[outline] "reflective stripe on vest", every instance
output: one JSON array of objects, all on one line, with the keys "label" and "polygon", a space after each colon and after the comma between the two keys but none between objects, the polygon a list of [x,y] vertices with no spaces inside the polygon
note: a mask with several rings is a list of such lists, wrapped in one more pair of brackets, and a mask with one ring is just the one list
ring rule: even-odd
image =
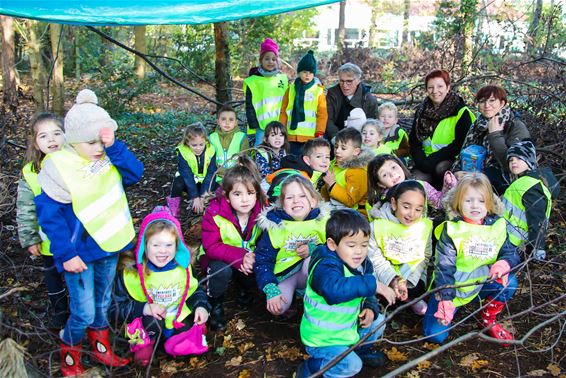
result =
[{"label": "reflective stripe on vest", "polygon": [[[465,284],[485,281],[489,275],[490,266],[496,262],[501,248],[505,242],[507,237],[506,228],[506,220],[500,217],[493,225],[477,225],[468,223],[464,221],[452,222],[454,221],[445,222],[448,236],[451,238],[456,249],[456,272],[454,273],[455,285]],[[452,301],[456,307],[463,305],[473,300],[477,294],[481,289],[482,285],[471,285],[456,289],[456,298]]]},{"label": "reflective stripe on vest", "polygon": [[[359,340],[358,327],[358,318],[363,298],[359,297],[346,302],[333,305],[329,305],[322,296],[315,292],[311,286],[312,273],[316,265],[310,270],[304,300],[304,312],[300,327],[301,338],[304,345],[312,347],[319,347],[341,345],[348,346],[354,344]],[[352,277],[353,275],[344,265],[343,269],[344,277]]]},{"label": "reflective stripe on vest", "polygon": [[106,155],[102,159],[92,162],[69,150],[70,147],[66,147],[61,150],[47,155],[45,159],[52,160],[59,174],[70,192],[73,211],[91,237],[95,240],[101,249],[107,252],[115,252],[121,250],[132,240],[135,235],[132,219],[129,209],[127,199],[123,188],[121,175]]},{"label": "reflective stripe on vest", "polygon": [[[33,169],[31,161],[23,167],[22,172],[24,178],[26,182],[30,187],[35,197],[41,194],[42,190],[37,180],[37,173]],[[52,253],[50,251],[50,241],[47,236],[38,225],[38,232],[40,236],[42,241],[40,245],[40,251],[42,255],[48,256],[52,256]]]},{"label": "reflective stripe on vest", "polygon": [[469,112],[472,122],[474,122],[476,117],[468,108],[464,106],[458,112],[455,116],[448,117],[440,121],[435,129],[431,138],[429,137],[422,142],[424,154],[427,156],[445,147],[454,141],[455,137],[455,128],[459,120],[466,111]]},{"label": "reflective stripe on vest", "polygon": [[316,84],[306,90],[305,94],[303,108],[304,106],[305,121],[297,123],[297,128],[293,130],[290,128],[292,120],[292,114],[296,94],[294,82],[289,88],[289,92],[287,110],[287,129],[288,135],[302,136],[309,137],[314,137],[316,132],[316,124],[317,118],[316,118],[318,106],[318,100],[320,96],[325,95],[322,86]]},{"label": "reflective stripe on vest", "polygon": [[178,145],[176,149],[181,155],[187,163],[192,172],[194,177],[195,183],[202,183],[207,174],[210,163],[214,155],[215,151],[214,147],[207,142],[206,148],[204,152],[204,157],[203,172],[199,173],[197,157],[190,149],[189,147],[184,144]]},{"label": "reflective stripe on vest", "polygon": [[[186,296],[187,299],[193,294],[198,286],[198,282],[193,276],[190,271],[178,266],[174,269],[162,272],[152,272],[144,278],[146,289],[153,302],[161,305],[166,308],[167,312],[165,323],[166,328],[172,329],[174,320],[180,305],[181,300],[185,291],[185,285],[187,281],[186,273],[190,274],[189,283],[189,289]],[[137,271],[133,271],[128,269],[124,269],[123,276],[125,286],[130,296],[138,302],[148,302],[141,285],[140,277]],[[185,301],[182,305],[182,308],[179,316],[176,320],[180,322],[192,313]]]},{"label": "reflective stripe on vest", "polygon": [[540,183],[547,201],[547,206],[545,214],[546,220],[548,221],[551,209],[551,195],[547,187],[541,180],[526,175],[517,179],[508,187],[503,196],[503,203],[505,208],[504,217],[508,222],[507,229],[511,243],[518,247],[528,240],[528,226],[525,207],[522,200],[525,193],[535,185]]},{"label": "reflective stripe on vest", "polygon": [[303,244],[313,244],[317,245],[326,243],[326,236],[325,229],[328,216],[320,217],[314,219],[298,221],[283,220],[279,226],[268,229],[268,234],[273,248],[278,251],[275,261],[274,272],[276,275],[284,271],[303,259],[297,255],[296,249]]},{"label": "reflective stripe on vest", "polygon": [[216,155],[216,160],[217,168],[229,168],[235,165],[235,161],[230,161],[230,158],[240,152],[243,140],[246,136],[246,134],[240,131],[239,131],[234,134],[232,139],[229,145],[227,150],[224,149],[221,143],[219,136],[217,132],[212,133],[209,138],[211,144],[215,151]]},{"label": "reflective stripe on vest", "polygon": [[415,269],[417,265],[424,261],[426,247],[432,235],[432,221],[427,218],[423,218],[409,226],[383,219],[374,220],[374,233],[375,239],[384,256],[390,263],[395,272],[406,280]]},{"label": "reflective stripe on vest", "polygon": [[[248,87],[252,94],[252,104],[254,108],[260,129],[264,130],[268,123],[279,119],[283,98],[288,87],[288,78],[285,74],[281,73],[270,77],[254,75],[249,77],[244,80],[244,94]],[[247,134],[251,135],[255,134],[255,130],[248,127]]]}]

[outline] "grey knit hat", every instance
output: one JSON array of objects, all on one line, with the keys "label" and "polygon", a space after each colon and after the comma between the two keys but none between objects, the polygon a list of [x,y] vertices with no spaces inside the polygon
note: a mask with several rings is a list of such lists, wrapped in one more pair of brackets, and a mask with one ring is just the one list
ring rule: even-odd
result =
[{"label": "grey knit hat", "polygon": [[515,143],[508,148],[506,158],[508,162],[511,157],[519,158],[524,161],[528,166],[530,170],[536,169],[538,166],[536,158],[536,148],[531,140],[523,140]]},{"label": "grey knit hat", "polygon": [[69,144],[87,142],[99,139],[99,133],[102,128],[108,128],[115,132],[117,128],[117,124],[102,107],[98,107],[98,100],[96,95],[92,90],[86,89],[82,89],[78,94],[76,98],[75,103],[70,110],[66,114],[64,122],[66,139]]}]

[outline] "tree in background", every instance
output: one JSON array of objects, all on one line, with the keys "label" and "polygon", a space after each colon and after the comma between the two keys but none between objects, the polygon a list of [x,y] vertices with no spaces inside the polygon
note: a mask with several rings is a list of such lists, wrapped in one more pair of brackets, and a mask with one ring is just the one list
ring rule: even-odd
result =
[{"label": "tree in background", "polygon": [[5,107],[11,110],[14,112],[17,105],[17,88],[15,62],[15,51],[14,28],[14,20],[12,17],[4,16],[0,16],[0,22],[2,29],[2,67],[3,89],[3,99]]},{"label": "tree in background", "polygon": [[[145,25],[141,26],[134,26],[135,42],[135,50],[136,50],[144,54],[147,52],[146,33],[146,26]],[[135,60],[136,64],[135,73],[138,78],[142,79],[145,77],[146,69],[146,65],[144,60],[140,57],[136,55]]]},{"label": "tree in background", "polygon": [[216,88],[216,99],[221,103],[226,103],[232,101],[231,90],[232,85],[230,71],[230,59],[229,36],[229,27],[227,22],[214,23],[215,43],[215,66]]},{"label": "tree in background", "polygon": [[52,57],[52,72],[50,80],[50,84],[52,99],[51,111],[60,116],[64,115],[64,86],[63,63],[64,59],[62,31],[62,24],[50,24],[50,33]]},{"label": "tree in background", "polygon": [[342,56],[345,48],[345,16],[346,0],[340,1],[339,16],[339,22],[336,41],[337,52],[338,56]]}]

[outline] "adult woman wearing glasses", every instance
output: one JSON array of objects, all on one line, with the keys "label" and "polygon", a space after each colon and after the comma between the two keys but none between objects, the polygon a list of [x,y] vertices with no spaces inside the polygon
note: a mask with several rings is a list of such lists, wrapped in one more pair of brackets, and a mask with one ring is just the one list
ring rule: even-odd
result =
[{"label": "adult woman wearing glasses", "polygon": [[442,186],[443,178],[446,171],[450,169],[460,151],[466,135],[475,118],[473,114],[467,107],[462,98],[451,90],[451,83],[449,73],[444,70],[436,70],[429,73],[425,78],[427,96],[416,112],[409,137],[410,151],[415,164],[414,174],[415,178],[428,181],[438,188]]},{"label": "adult woman wearing glasses", "polygon": [[346,63],[338,69],[339,84],[330,88],[327,93],[327,104],[328,118],[326,132],[326,136],[330,140],[341,130],[345,127],[345,122],[354,108],[360,108],[364,111],[366,118],[377,118],[377,110],[378,106],[376,98],[371,93],[371,87],[361,82],[362,72],[358,66],[352,63]]},{"label": "adult woman wearing glasses", "polygon": [[[462,149],[470,145],[480,145],[486,149],[483,172],[488,176],[493,187],[500,196],[510,184],[508,164],[506,160],[506,152],[511,145],[524,139],[530,138],[530,134],[525,125],[520,119],[516,118],[508,103],[506,90],[497,85],[488,85],[483,87],[477,92],[475,97],[480,113],[467,134]],[[454,170],[461,169],[461,163],[458,159],[454,166]]]}]

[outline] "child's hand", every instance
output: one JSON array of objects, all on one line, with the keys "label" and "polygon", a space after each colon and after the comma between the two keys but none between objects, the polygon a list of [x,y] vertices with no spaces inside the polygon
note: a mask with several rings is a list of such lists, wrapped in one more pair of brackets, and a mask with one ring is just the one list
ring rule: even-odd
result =
[{"label": "child's hand", "polygon": [[281,315],[282,313],[283,303],[288,303],[286,298],[281,294],[277,296],[267,300],[267,309],[271,314],[276,315]]},{"label": "child's hand", "polygon": [[437,312],[434,313],[434,317],[436,317],[438,322],[439,323],[444,326],[448,326],[453,319],[455,312],[455,306],[451,300],[441,300],[438,304]]},{"label": "child's hand", "polygon": [[165,319],[167,313],[166,309],[162,305],[154,303],[146,303],[143,310],[143,314],[147,316],[151,316],[159,320],[161,320]]},{"label": "child's hand", "polygon": [[504,260],[499,260],[492,265],[490,269],[490,274],[489,278],[494,279],[505,287],[507,287],[508,281],[508,274],[511,269],[509,264]]},{"label": "child's hand", "polygon": [[198,198],[193,199],[193,203],[192,208],[193,212],[200,214],[203,212],[204,208],[204,202],[202,198],[200,197],[196,197]]},{"label": "child's hand", "polygon": [[322,178],[325,183],[330,187],[336,183],[336,181],[335,176],[333,172],[329,170],[326,173]]},{"label": "child's hand", "polygon": [[365,328],[369,327],[372,323],[375,317],[375,316],[374,312],[370,309],[366,308],[360,312],[359,316],[359,321],[361,328]]},{"label": "child's hand", "polygon": [[455,175],[450,171],[446,171],[444,175],[443,186],[443,190],[447,190],[452,188],[453,187],[457,184],[457,179]]},{"label": "child's hand", "polygon": [[404,301],[408,298],[408,291],[407,287],[406,280],[396,277],[395,279],[391,281],[390,285],[394,291],[397,299]]},{"label": "child's hand", "polygon": [[111,147],[114,143],[115,142],[115,138],[114,131],[108,128],[101,128],[99,134],[102,143],[106,148]]},{"label": "child's hand", "polygon": [[206,311],[206,309],[202,307],[197,307],[194,312],[194,322],[199,325],[204,324],[207,322],[209,315],[208,311]]},{"label": "child's hand", "polygon": [[255,263],[255,253],[246,253],[243,259],[241,266],[239,270],[243,273],[247,275],[252,274],[253,272],[253,267]]},{"label": "child's hand", "polygon": [[377,293],[385,298],[389,305],[395,304],[396,300],[396,296],[395,291],[391,288],[379,282],[377,284]]},{"label": "child's hand", "polygon": [[32,256],[40,256],[41,254],[40,244],[38,243],[39,244],[35,244],[28,247],[27,250]]},{"label": "child's hand", "polygon": [[78,255],[68,260],[63,263],[63,267],[65,271],[72,273],[79,273],[83,271],[88,269],[86,265],[81,258]]},{"label": "child's hand", "polygon": [[308,244],[302,244],[296,249],[297,255],[303,259],[305,259],[309,257],[309,248]]}]

